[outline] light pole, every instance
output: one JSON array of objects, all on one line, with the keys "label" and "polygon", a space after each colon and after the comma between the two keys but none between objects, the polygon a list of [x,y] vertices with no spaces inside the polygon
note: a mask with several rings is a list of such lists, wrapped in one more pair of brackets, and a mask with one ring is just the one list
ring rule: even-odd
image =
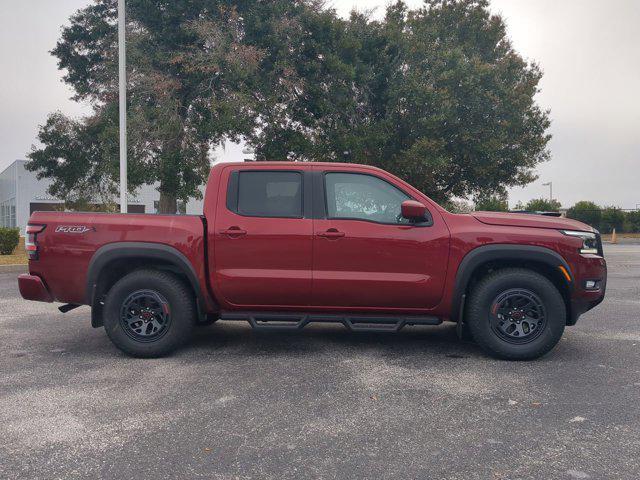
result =
[{"label": "light pole", "polygon": [[125,14],[125,0],[118,0],[118,54],[119,76],[119,146],[120,168],[120,207],[121,213],[127,213],[127,128],[126,123],[127,119],[126,104],[126,55]]},{"label": "light pole", "polygon": [[553,200],[552,186],[552,182],[550,181],[551,182],[543,183],[542,186],[549,186],[550,191],[549,196],[549,200]]}]

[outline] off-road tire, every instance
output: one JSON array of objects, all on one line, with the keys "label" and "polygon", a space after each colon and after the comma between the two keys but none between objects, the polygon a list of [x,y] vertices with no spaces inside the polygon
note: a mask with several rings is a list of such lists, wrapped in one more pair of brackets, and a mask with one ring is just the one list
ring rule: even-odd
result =
[{"label": "off-road tire", "polygon": [[[170,272],[148,269],[140,269],[127,275],[114,284],[107,295],[104,308],[104,326],[107,334],[116,347],[127,354],[137,357],[150,358],[164,356],[174,351],[183,345],[190,339],[196,321],[196,311],[193,293],[182,280]],[[137,291],[148,291],[157,293],[161,298],[166,300],[170,321],[164,332],[159,338],[148,341],[136,340],[135,336],[128,332],[121,319],[121,312],[125,301]]]},{"label": "off-road tire", "polygon": [[[538,358],[544,355],[554,348],[562,336],[566,323],[566,309],[564,301],[556,286],[546,277],[534,271],[522,268],[508,268],[494,271],[485,276],[474,286],[466,306],[466,318],[465,322],[469,327],[472,337],[481,348],[490,355],[498,358],[512,360],[526,360]],[[504,293],[515,289],[521,289],[533,293],[543,306],[546,314],[546,319],[541,329],[533,339],[525,343],[511,343],[500,336],[491,324],[492,310],[495,299]]]}]

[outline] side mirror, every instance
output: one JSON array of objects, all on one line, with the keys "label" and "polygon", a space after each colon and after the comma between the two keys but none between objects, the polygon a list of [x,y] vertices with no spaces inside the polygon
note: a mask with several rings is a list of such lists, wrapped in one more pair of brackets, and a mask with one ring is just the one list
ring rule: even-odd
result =
[{"label": "side mirror", "polygon": [[414,221],[422,221],[426,219],[427,210],[425,205],[417,201],[413,200],[408,200],[401,203],[401,213],[402,217]]}]

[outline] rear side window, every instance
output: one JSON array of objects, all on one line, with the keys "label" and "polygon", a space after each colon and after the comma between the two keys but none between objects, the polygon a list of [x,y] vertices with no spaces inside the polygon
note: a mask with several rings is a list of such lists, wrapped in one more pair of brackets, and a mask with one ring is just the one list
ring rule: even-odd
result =
[{"label": "rear side window", "polygon": [[275,171],[239,171],[237,185],[237,213],[247,216],[270,217],[282,217],[301,218],[303,210],[302,177],[301,172]]}]

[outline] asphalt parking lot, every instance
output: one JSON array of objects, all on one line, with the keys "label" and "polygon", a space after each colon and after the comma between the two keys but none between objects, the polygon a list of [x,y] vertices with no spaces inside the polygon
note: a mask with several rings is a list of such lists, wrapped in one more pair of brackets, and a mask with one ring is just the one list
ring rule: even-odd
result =
[{"label": "asphalt parking lot", "polygon": [[474,344],[458,342],[453,325],[408,328],[398,334],[353,334],[338,325],[312,326],[301,332],[253,332],[246,324],[222,323],[199,329],[193,345],[168,359],[142,360],[127,358],[113,347],[102,330],[90,326],[87,307],[63,315],[52,305],[21,301],[13,272],[0,275],[0,478],[138,478],[283,479],[287,478],[608,479],[640,479],[640,245],[606,246],[609,274],[608,296],[601,306],[582,317],[577,326],[568,329],[556,350],[539,361],[514,363],[489,359]]}]

